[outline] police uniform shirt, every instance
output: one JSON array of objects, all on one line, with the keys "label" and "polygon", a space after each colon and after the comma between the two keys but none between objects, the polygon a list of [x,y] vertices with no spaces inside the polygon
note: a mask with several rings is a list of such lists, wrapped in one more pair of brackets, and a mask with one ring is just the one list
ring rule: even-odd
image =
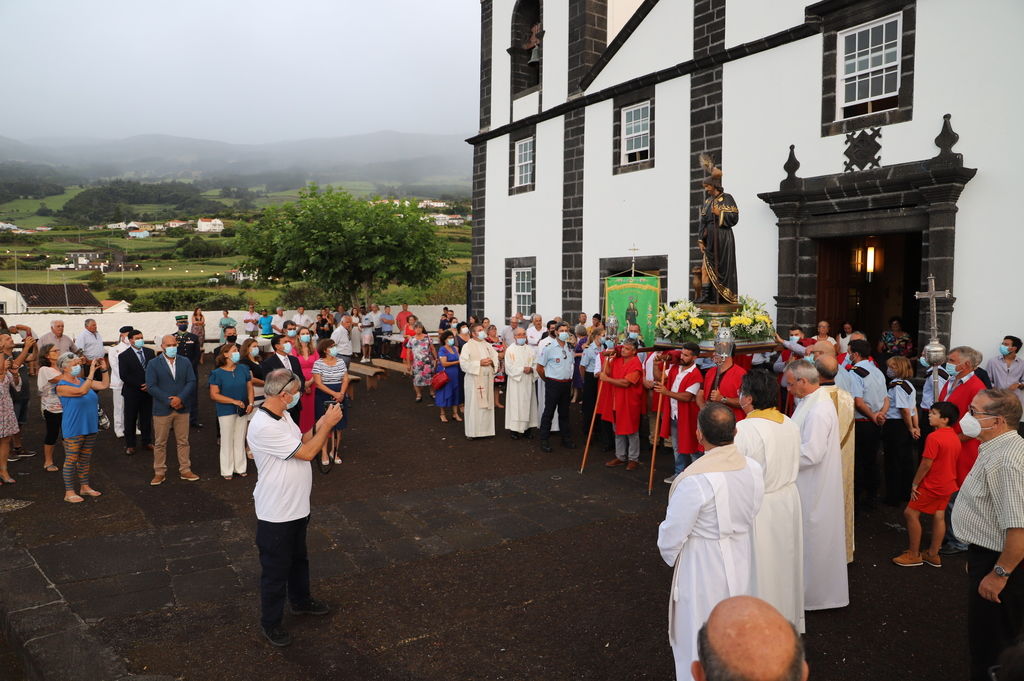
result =
[{"label": "police uniform shirt", "polygon": [[574,368],[574,353],[567,343],[562,344],[557,341],[553,341],[544,347],[537,362],[538,366],[544,366],[546,378],[563,381],[572,379]]},{"label": "police uniform shirt", "polygon": [[[930,368],[925,373],[924,384],[920,408],[927,411],[932,407],[936,400],[936,396],[933,388],[932,371]],[[938,367],[937,373],[938,379],[938,389],[940,392],[949,378],[949,374],[942,367]]]},{"label": "police uniform shirt", "polygon": [[594,342],[584,348],[581,359],[581,366],[586,372],[593,373],[597,373],[599,369],[598,355],[602,348],[598,343]]},{"label": "police uniform shirt", "polygon": [[889,410],[886,413],[886,419],[902,419],[901,409],[905,409],[916,410],[916,390],[912,384],[907,379],[896,378],[891,380],[888,386],[888,396],[890,400]]},{"label": "police uniform shirt", "polygon": [[[849,374],[851,379],[849,392],[855,399],[862,398],[873,412],[880,410],[887,395],[886,380],[880,370],[868,359],[864,359],[856,364]],[[868,420],[859,410],[856,414],[857,420]]]},{"label": "police uniform shirt", "polygon": [[184,357],[194,364],[199,360],[199,350],[198,337],[190,332],[179,332],[173,335],[177,343],[179,355]]}]

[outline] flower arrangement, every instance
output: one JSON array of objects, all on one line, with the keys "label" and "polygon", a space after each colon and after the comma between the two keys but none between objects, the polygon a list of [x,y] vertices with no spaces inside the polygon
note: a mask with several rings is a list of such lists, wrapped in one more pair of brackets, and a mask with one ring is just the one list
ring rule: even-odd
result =
[{"label": "flower arrangement", "polygon": [[765,341],[775,339],[775,330],[772,320],[768,315],[765,305],[761,302],[749,296],[739,296],[740,310],[729,318],[729,326],[738,340],[757,341]]},{"label": "flower arrangement", "polygon": [[689,300],[682,300],[672,304],[659,306],[659,311],[655,326],[661,337],[677,343],[688,342],[699,342],[708,337],[709,321],[702,309]]}]

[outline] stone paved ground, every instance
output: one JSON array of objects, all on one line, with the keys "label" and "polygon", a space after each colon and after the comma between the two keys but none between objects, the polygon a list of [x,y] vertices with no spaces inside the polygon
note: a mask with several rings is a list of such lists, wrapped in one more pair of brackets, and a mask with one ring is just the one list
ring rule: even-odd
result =
[{"label": "stone paved ground", "polygon": [[[535,445],[500,438],[467,443],[456,424],[439,424],[435,408],[414,403],[405,379],[393,375],[374,393],[359,392],[345,437],[345,462],[326,475],[314,472],[313,512],[309,540],[315,594],[335,606],[329,618],[285,618],[297,642],[284,651],[269,647],[259,635],[256,591],[258,568],[251,497],[256,475],[227,482],[217,477],[212,408],[202,431],[192,431],[194,468],[204,479],[190,484],[171,476],[161,488],[150,488],[151,456],[126,457],[110,432],[101,433],[93,481],[105,496],[76,505],[63,503],[59,475],[42,472],[40,457],[12,464],[18,484],[0,487],[0,498],[28,500],[32,505],[0,515],[0,601],[12,643],[23,642],[36,659],[73,660],[83,679],[116,679],[119,670],[194,680],[250,679],[254,669],[268,679],[452,680],[458,679],[667,679],[673,670],[664,627],[669,568],[660,561],[654,541],[668,490],[659,480],[654,496],[646,496],[646,474],[603,469],[599,451],[584,476],[577,473],[580,449],[543,455]],[[879,512],[858,522],[858,560],[850,569],[853,604],[844,610],[809,614],[807,643],[814,679],[875,679],[917,675],[946,679],[963,677],[963,562],[956,560],[942,569],[897,569],[887,563],[906,537],[884,523],[895,518]],[[39,443],[38,427],[29,429],[28,443]],[[107,646],[111,655],[94,657],[98,645]]]}]

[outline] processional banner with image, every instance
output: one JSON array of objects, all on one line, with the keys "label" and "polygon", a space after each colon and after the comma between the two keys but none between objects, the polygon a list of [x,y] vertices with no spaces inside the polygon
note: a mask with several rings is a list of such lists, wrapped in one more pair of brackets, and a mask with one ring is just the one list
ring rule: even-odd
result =
[{"label": "processional banner with image", "polygon": [[644,346],[649,346],[655,340],[655,325],[658,313],[660,298],[660,276],[639,274],[632,276],[613,276],[605,278],[605,317],[614,316],[618,319],[620,334],[625,336],[628,324],[636,324],[640,326]]}]

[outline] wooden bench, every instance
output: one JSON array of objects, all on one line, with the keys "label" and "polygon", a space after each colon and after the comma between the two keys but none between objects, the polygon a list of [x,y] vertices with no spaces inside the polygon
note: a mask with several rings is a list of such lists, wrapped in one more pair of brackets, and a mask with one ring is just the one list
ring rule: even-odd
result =
[{"label": "wooden bench", "polygon": [[349,377],[349,385],[345,395],[352,401],[355,401],[355,385],[363,380],[359,376],[351,375]]},{"label": "wooden bench", "polygon": [[409,368],[405,362],[376,358],[371,359],[372,366],[405,374]]},{"label": "wooden bench", "polygon": [[366,386],[367,390],[376,389],[378,381],[386,375],[386,369],[368,364],[353,361],[348,367],[349,373],[353,375],[350,380],[354,380],[362,378],[366,379]]}]

